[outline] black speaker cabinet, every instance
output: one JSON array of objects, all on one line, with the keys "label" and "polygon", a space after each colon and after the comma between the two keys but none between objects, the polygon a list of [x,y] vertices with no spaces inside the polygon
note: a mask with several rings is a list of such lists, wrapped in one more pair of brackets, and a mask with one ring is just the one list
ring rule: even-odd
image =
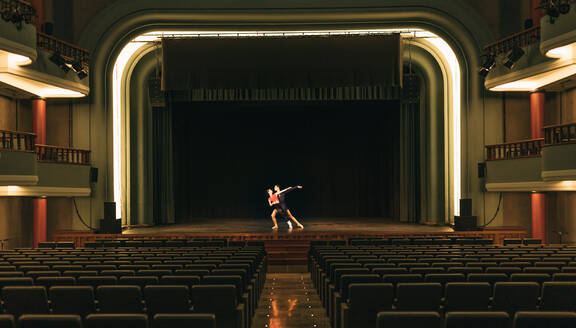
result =
[{"label": "black speaker cabinet", "polygon": [[122,231],[121,223],[121,219],[114,219],[110,220],[106,219],[101,219],[100,222],[100,228],[98,232],[98,233],[115,234],[120,234]]},{"label": "black speaker cabinet", "polygon": [[472,216],[472,199],[468,199],[460,199],[460,215],[463,217],[468,217]]},{"label": "black speaker cabinet", "polygon": [[454,230],[457,231],[470,231],[481,230],[481,229],[477,227],[477,217],[475,216],[455,216],[454,219]]},{"label": "black speaker cabinet", "polygon": [[98,181],[98,168],[92,167],[91,166],[90,173],[90,182],[95,183]]},{"label": "black speaker cabinet", "polygon": [[115,202],[104,202],[104,220],[112,220],[116,219],[116,209]]}]

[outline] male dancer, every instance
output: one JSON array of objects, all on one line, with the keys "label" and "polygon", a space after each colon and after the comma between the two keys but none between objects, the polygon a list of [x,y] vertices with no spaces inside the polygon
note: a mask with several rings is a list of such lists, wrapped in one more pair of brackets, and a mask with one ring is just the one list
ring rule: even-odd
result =
[{"label": "male dancer", "polygon": [[[285,199],[286,193],[290,191],[303,188],[302,186],[298,186],[286,188],[282,190],[280,189],[279,185],[275,185],[274,188],[275,194],[278,198],[279,204],[284,216],[288,216],[291,220],[295,222],[299,228],[303,229],[305,227],[295,218],[287,207]],[[275,221],[275,214],[279,211],[274,210],[272,214],[274,218],[273,220]],[[292,228],[292,225],[289,219],[287,222],[290,228]]]}]

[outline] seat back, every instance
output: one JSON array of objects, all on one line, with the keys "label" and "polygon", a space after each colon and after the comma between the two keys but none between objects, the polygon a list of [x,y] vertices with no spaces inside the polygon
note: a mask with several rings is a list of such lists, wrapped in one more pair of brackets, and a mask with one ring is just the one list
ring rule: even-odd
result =
[{"label": "seat back", "polygon": [[541,308],[545,311],[576,311],[576,282],[562,281],[556,281],[552,282],[543,282],[542,293]]},{"label": "seat back", "polygon": [[216,328],[216,317],[212,314],[156,314],[153,318],[153,320],[151,328],[187,328],[191,327],[198,328]]},{"label": "seat back", "polygon": [[460,328],[464,327],[469,328],[510,328],[510,319],[508,313],[495,311],[493,312],[448,312],[445,317],[445,328]]},{"label": "seat back", "polygon": [[492,293],[492,289],[490,284],[486,282],[455,282],[451,283],[447,283],[445,287],[445,311],[487,311],[490,304],[490,298]]},{"label": "seat back", "polygon": [[515,314],[513,325],[514,328],[540,328],[544,327],[565,328],[569,328],[576,327],[576,313],[572,312],[564,312],[528,311],[529,312],[520,311]]},{"label": "seat back", "polygon": [[143,288],[144,300],[146,301],[148,312],[152,315],[160,313],[190,313],[189,287],[184,285],[150,285]]},{"label": "seat back", "polygon": [[398,311],[380,312],[377,316],[377,328],[419,328],[423,327],[430,328],[441,328],[441,320],[440,315],[436,312],[418,312],[408,311],[404,312]]},{"label": "seat back", "polygon": [[493,301],[494,309],[511,313],[518,311],[536,311],[538,304],[538,299],[540,295],[540,284],[533,282],[497,282],[494,286],[494,292]]},{"label": "seat back", "polygon": [[41,286],[7,286],[2,289],[2,298],[6,312],[17,317],[23,314],[47,314],[49,310],[46,292],[45,288]]},{"label": "seat back", "polygon": [[438,311],[440,306],[442,295],[443,297],[443,289],[441,283],[399,283],[397,286],[397,306],[398,310],[407,311]]},{"label": "seat back", "polygon": [[0,328],[12,328],[16,327],[15,325],[14,316],[9,314],[0,314]]},{"label": "seat back", "polygon": [[147,315],[143,314],[91,314],[86,316],[84,328],[100,328],[104,327],[109,328],[148,328],[148,322]]},{"label": "seat back", "polygon": [[141,289],[139,286],[123,285],[105,285],[97,287],[96,292],[99,303],[99,308],[101,313],[141,313],[143,309]]},{"label": "seat back", "polygon": [[82,320],[80,316],[76,315],[62,315],[54,314],[46,315],[28,314],[24,314],[19,318],[18,323],[19,328],[82,328]]},{"label": "seat back", "polygon": [[353,283],[377,283],[382,282],[381,277],[377,274],[345,274],[340,277],[341,295],[342,300],[345,301],[348,299],[349,285]]},{"label": "seat back", "polygon": [[53,313],[58,314],[73,314],[83,316],[95,312],[94,292],[92,286],[52,286],[49,291]]}]

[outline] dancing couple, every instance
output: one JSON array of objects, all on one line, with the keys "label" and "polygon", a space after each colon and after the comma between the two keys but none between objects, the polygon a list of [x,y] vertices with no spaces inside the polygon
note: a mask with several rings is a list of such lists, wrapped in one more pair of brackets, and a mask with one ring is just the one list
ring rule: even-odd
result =
[{"label": "dancing couple", "polygon": [[295,218],[287,207],[285,199],[286,193],[290,191],[303,188],[302,186],[298,186],[286,188],[281,190],[279,186],[275,184],[274,191],[268,188],[267,192],[269,196],[268,201],[270,206],[274,208],[271,217],[273,221],[274,225],[271,229],[278,229],[276,215],[279,214],[283,217],[288,220],[287,223],[290,229],[292,229],[291,219],[299,228],[303,229],[305,227]]}]

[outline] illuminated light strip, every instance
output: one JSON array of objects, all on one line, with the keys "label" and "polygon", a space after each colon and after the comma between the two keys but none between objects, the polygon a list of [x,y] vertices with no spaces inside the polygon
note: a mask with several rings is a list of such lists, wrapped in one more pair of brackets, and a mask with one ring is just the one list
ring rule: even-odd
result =
[{"label": "illuminated light strip", "polygon": [[[228,36],[232,37],[253,36],[261,37],[276,36],[323,35],[372,34],[384,34],[399,33],[406,37],[427,39],[437,52],[442,55],[444,61],[447,65],[448,73],[451,80],[451,98],[448,102],[449,112],[451,116],[450,133],[452,140],[452,150],[449,161],[452,170],[452,183],[453,215],[459,215],[459,200],[461,196],[461,75],[459,62],[455,53],[447,42],[435,34],[428,31],[416,28],[404,28],[400,29],[345,30],[295,31],[268,31],[264,32],[256,31],[249,32],[227,31],[155,31],[137,36],[123,48],[115,63],[113,73],[113,115],[114,175],[113,179],[114,191],[114,199],[116,206],[117,218],[121,218],[122,208],[122,160],[121,153],[122,141],[121,137],[122,107],[121,91],[123,83],[122,79],[129,60],[142,46],[149,42],[157,42],[163,37],[221,37]],[[451,218],[451,213],[446,213],[447,219]]]}]

